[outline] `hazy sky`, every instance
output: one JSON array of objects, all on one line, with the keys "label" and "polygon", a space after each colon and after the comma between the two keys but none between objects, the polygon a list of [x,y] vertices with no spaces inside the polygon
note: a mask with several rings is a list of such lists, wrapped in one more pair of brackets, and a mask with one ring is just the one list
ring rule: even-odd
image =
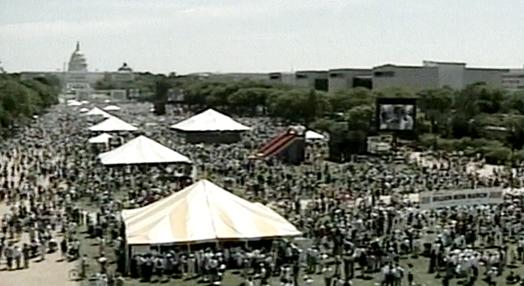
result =
[{"label": "hazy sky", "polygon": [[87,56],[89,70],[115,70],[125,61],[137,71],[190,73],[195,72],[263,72],[354,67],[371,67],[387,63],[406,64],[420,64],[422,60],[464,61],[470,66],[519,68],[524,64],[524,0],[256,0],[0,0],[0,60],[7,71],[51,71],[62,68],[64,62],[68,61],[77,40],[81,42],[81,49]]}]

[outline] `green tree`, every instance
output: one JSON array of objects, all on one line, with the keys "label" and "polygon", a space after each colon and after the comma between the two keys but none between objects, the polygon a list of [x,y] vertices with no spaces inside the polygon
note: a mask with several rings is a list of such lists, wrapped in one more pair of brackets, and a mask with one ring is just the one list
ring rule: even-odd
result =
[{"label": "green tree", "polygon": [[168,93],[171,87],[172,87],[172,82],[171,84],[170,80],[165,77],[161,77],[157,79],[155,86],[155,92],[153,98],[153,100],[155,108],[155,112],[157,115],[161,115],[165,114],[165,107],[168,101]]},{"label": "green tree", "polygon": [[507,94],[503,101],[501,106],[502,110],[501,111],[505,113],[510,113],[514,111],[516,111],[523,115],[524,115],[524,91],[518,91],[514,92],[511,92]]},{"label": "green tree", "polygon": [[34,104],[39,103],[41,108],[46,108],[58,103],[56,95],[56,91],[52,85],[44,83],[48,80],[45,78],[37,78],[39,79],[28,80],[20,82],[27,87],[35,91],[38,95],[39,100],[32,103]]},{"label": "green tree", "polygon": [[254,87],[252,88],[242,88],[238,90],[232,94],[228,97],[228,102],[234,109],[241,110],[248,112],[252,114],[255,112],[257,107],[266,107],[268,98],[270,96],[271,90],[267,88]]},{"label": "green tree", "polygon": [[416,98],[417,96],[413,92],[409,90],[404,88],[394,87],[389,87],[373,91],[375,95],[376,98]]},{"label": "green tree", "polygon": [[370,131],[371,127],[372,120],[375,113],[374,107],[370,105],[359,105],[361,106],[356,106],[352,108],[345,114],[348,125],[349,130],[359,130],[367,133]]},{"label": "green tree", "polygon": [[446,127],[450,113],[451,115],[453,90],[446,88],[438,88],[434,89],[427,89],[419,91],[417,94],[420,99],[418,105],[421,111],[425,114],[427,119],[430,123],[431,129],[430,133],[438,133],[439,127],[442,126]]},{"label": "green tree", "polygon": [[365,105],[374,105],[375,101],[374,94],[368,89],[359,87],[355,88],[346,90],[340,90],[330,94],[329,93],[327,97],[333,112],[345,112],[350,109],[356,106]]},{"label": "green tree", "polygon": [[479,113],[487,113],[491,114],[499,112],[501,110],[501,106],[506,96],[505,92],[502,90],[494,88],[483,83],[476,83],[468,86],[457,93],[455,99],[455,110],[469,118],[471,118]]},{"label": "green tree", "polygon": [[518,150],[523,148],[524,144],[524,115],[520,114],[508,114],[503,117],[504,124],[505,130],[506,128],[507,140],[510,147],[511,145],[512,150]]}]

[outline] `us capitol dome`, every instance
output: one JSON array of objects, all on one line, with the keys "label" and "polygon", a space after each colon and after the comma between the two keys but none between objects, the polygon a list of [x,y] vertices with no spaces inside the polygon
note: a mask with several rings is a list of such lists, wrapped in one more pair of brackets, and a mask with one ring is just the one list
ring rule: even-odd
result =
[{"label": "us capitol dome", "polygon": [[75,51],[72,53],[68,66],[68,71],[71,72],[87,72],[87,61],[85,56],[80,50],[80,46],[79,42],[77,42]]}]

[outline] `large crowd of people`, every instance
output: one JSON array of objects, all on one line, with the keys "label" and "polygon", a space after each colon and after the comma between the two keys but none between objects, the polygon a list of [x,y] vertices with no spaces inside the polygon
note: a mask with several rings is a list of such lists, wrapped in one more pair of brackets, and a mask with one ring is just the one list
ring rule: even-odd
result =
[{"label": "large crowd of people", "polygon": [[[501,205],[460,206],[441,209],[422,209],[413,201],[402,199],[402,195],[432,191],[469,189],[494,187],[518,189],[523,186],[523,168],[516,168],[512,173],[505,167],[485,178],[468,169],[473,164],[482,164],[482,159],[465,157],[458,154],[432,153],[429,160],[436,163],[429,165],[417,160],[410,160],[410,150],[399,148],[393,156],[355,156],[350,162],[342,164],[329,163],[323,159],[327,153],[325,143],[310,143],[306,162],[299,166],[284,165],[276,160],[254,161],[248,158],[254,150],[284,128],[268,118],[238,118],[243,123],[253,128],[239,143],[223,145],[211,144],[188,144],[167,126],[191,115],[179,107],[165,116],[156,116],[151,113],[147,104],[121,103],[122,110],[113,114],[137,127],[141,133],[189,157],[194,163],[198,173],[253,202],[260,202],[278,211],[304,233],[303,238],[244,243],[225,243],[209,245],[196,245],[189,251],[187,247],[167,246],[152,247],[141,253],[136,253],[127,262],[120,212],[124,208],[144,206],[180,190],[185,184],[172,178],[179,171],[176,166],[120,167],[109,168],[102,165],[96,157],[103,147],[96,149],[86,141],[92,134],[86,129],[98,120],[82,115],[78,109],[61,103],[11,138],[1,142],[0,202],[8,207],[1,217],[0,262],[7,269],[30,268],[34,259],[44,260],[48,252],[61,251],[63,259],[79,261],[82,278],[96,272],[97,278],[111,285],[122,285],[124,275],[145,281],[167,281],[171,279],[198,279],[217,284],[234,269],[239,270],[244,285],[289,285],[357,285],[366,279],[374,279],[383,285],[421,285],[419,267],[402,261],[426,261],[428,266],[423,272],[431,273],[445,286],[458,279],[466,285],[477,285],[479,280],[494,286],[502,277],[506,284],[518,284],[521,280],[517,270],[524,261],[524,235],[523,198],[518,191],[507,192]],[[89,236],[96,241],[98,250],[95,256],[85,256],[86,250],[80,228],[86,228]],[[137,134],[120,134],[126,141]],[[390,196],[389,202],[380,201],[380,196]]]}]

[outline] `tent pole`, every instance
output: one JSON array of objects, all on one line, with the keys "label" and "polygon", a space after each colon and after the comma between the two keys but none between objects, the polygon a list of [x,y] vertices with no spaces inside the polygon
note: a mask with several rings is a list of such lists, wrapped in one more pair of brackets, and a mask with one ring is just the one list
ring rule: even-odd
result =
[{"label": "tent pole", "polygon": [[126,241],[125,253],[126,251],[125,256],[126,259],[125,264],[125,273],[122,274],[125,275],[125,276],[129,274],[130,272],[131,249],[131,245],[128,245]]}]

